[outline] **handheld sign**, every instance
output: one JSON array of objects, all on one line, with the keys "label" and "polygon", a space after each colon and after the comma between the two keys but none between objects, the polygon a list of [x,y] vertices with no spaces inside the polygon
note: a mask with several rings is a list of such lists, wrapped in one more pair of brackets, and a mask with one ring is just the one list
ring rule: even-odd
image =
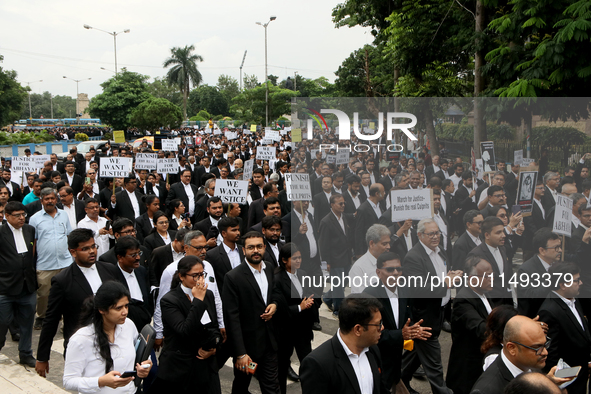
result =
[{"label": "handheld sign", "polygon": [[291,132],[291,136],[292,142],[301,142],[302,140],[302,133],[301,129],[297,128],[298,129],[293,129]]},{"label": "handheld sign", "polygon": [[269,140],[276,141],[280,141],[281,139],[280,133],[278,131],[266,130],[265,129],[265,133],[264,138]]},{"label": "handheld sign", "polygon": [[390,195],[391,201],[391,207],[392,213],[391,218],[392,222],[397,222],[409,219],[416,220],[420,220],[426,218],[430,218],[434,215],[431,195],[432,189],[424,189],[412,190],[393,190]]},{"label": "handheld sign", "polygon": [[248,180],[243,180],[217,179],[216,182],[214,194],[215,197],[220,197],[224,203],[231,203],[246,204],[247,200],[248,188]]},{"label": "handheld sign", "polygon": [[179,164],[178,159],[174,158],[166,158],[164,159],[157,159],[157,173],[162,174],[176,174],[179,170]]},{"label": "handheld sign", "polygon": [[345,151],[339,151],[336,155],[336,165],[347,164],[349,163],[349,152]]},{"label": "handheld sign", "polygon": [[238,137],[237,133],[235,132],[225,131],[224,133],[225,137],[229,140],[237,139]]},{"label": "handheld sign", "polygon": [[326,163],[328,164],[335,163],[336,161],[336,155],[326,155]]},{"label": "handheld sign", "polygon": [[523,217],[531,216],[532,209],[536,183],[538,174],[537,171],[521,171],[519,175],[519,182],[516,203],[518,205],[521,207]]},{"label": "handheld sign", "polygon": [[158,158],[156,153],[136,153],[135,170],[152,170],[157,168],[157,158]]},{"label": "handheld sign", "polygon": [[244,180],[248,180],[252,178],[253,175],[254,159],[250,159],[246,161],[245,161],[244,165],[243,178]]},{"label": "handheld sign", "polygon": [[257,149],[257,154],[256,159],[265,160],[275,160],[276,156],[276,147],[272,147],[260,146]]},{"label": "handheld sign", "polygon": [[161,140],[162,146],[162,150],[165,151],[176,151],[178,150],[178,146],[179,144],[176,139],[163,139]]},{"label": "handheld sign", "polygon": [[122,157],[102,157],[100,161],[100,166],[99,171],[100,177],[111,177],[115,178],[128,177],[132,169],[132,158]]},{"label": "handheld sign", "polygon": [[37,156],[32,156],[34,157],[35,165],[38,168],[43,168],[45,162],[50,160],[50,155],[35,155]]},{"label": "handheld sign", "polygon": [[312,201],[312,196],[309,178],[309,174],[295,173],[286,173],[285,176],[287,197],[288,201]]},{"label": "handheld sign", "polygon": [[555,209],[554,219],[552,231],[554,233],[571,237],[572,211],[573,202],[570,198],[565,196],[561,194],[558,194]]},{"label": "handheld sign", "polygon": [[519,150],[514,151],[514,165],[521,165],[523,160],[523,149]]},{"label": "handheld sign", "polygon": [[483,161],[484,167],[484,171],[487,172],[492,171],[496,171],[496,161],[494,149],[494,141],[483,141],[479,144],[481,144],[481,157]]},{"label": "handheld sign", "polygon": [[250,132],[256,132],[257,130],[257,125],[255,124],[251,124],[250,128]]},{"label": "handheld sign", "polygon": [[12,171],[35,172],[37,168],[36,166],[35,157],[33,156],[26,157],[26,156],[22,157],[18,156],[12,156]]},{"label": "handheld sign", "polygon": [[116,130],[114,131],[113,132],[114,142],[117,143],[125,143],[125,134],[124,130]]}]

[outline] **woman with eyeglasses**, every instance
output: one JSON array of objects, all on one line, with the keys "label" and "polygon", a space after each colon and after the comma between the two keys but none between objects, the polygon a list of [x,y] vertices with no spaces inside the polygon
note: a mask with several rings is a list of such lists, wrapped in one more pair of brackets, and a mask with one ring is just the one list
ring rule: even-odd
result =
[{"label": "woman with eyeglasses", "polygon": [[216,350],[222,342],[222,336],[219,329],[214,297],[213,293],[207,289],[206,275],[202,261],[197,256],[186,256],[179,261],[177,271],[171,285],[171,289],[162,299],[160,303],[164,330],[164,340],[163,349],[159,359],[159,366],[156,380],[150,389],[150,393],[195,393],[220,394],[221,389],[216,358]]},{"label": "woman with eyeglasses", "polygon": [[151,232],[144,240],[144,246],[149,249],[150,253],[158,247],[170,244],[174,239],[176,235],[176,231],[169,230],[169,220],[167,216],[162,211],[158,211],[153,214],[153,219],[154,227]]},{"label": "woman with eyeglasses", "polygon": [[170,220],[169,228],[172,230],[177,230],[186,227],[191,227],[190,221],[185,215],[185,207],[183,203],[180,199],[174,199],[167,204],[167,216]]},{"label": "woman with eyeglasses", "polygon": [[525,228],[522,219],[521,211],[514,215],[511,215],[509,211],[500,204],[489,209],[489,215],[499,217],[504,224],[505,242],[505,248],[509,262],[512,264],[513,258],[518,248],[521,247],[523,241],[522,236]]},{"label": "woman with eyeglasses", "polygon": [[135,343],[138,336],[138,332],[133,322],[127,318],[130,296],[128,291],[121,283],[113,281],[107,281],[100,286],[94,297],[90,297],[85,301],[81,318],[81,327],[69,340],[66,352],[63,379],[64,387],[69,390],[76,390],[80,393],[135,393],[137,389],[133,381],[135,377],[122,377],[124,372],[135,371],[137,378],[144,378],[148,376],[152,363],[149,359],[139,363],[135,363],[136,356]]},{"label": "woman with eyeglasses", "polygon": [[277,268],[275,275],[275,287],[281,292],[283,305],[278,306],[274,319],[277,333],[278,353],[279,384],[282,394],[286,394],[286,388],[288,373],[295,379],[295,372],[291,371],[290,361],[294,348],[300,362],[311,352],[311,342],[313,338],[313,326],[315,319],[314,309],[319,309],[321,302],[321,297],[314,298],[313,290],[308,287],[303,287],[304,278],[308,277],[307,273],[300,269],[302,258],[301,252],[294,243],[288,243],[280,248],[279,255],[280,267]]}]

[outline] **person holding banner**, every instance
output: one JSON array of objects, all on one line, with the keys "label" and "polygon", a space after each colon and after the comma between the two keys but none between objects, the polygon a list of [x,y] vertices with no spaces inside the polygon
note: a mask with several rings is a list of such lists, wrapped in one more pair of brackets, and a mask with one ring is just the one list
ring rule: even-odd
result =
[{"label": "person holding banner", "polygon": [[172,200],[179,199],[182,201],[185,208],[185,213],[187,213],[193,223],[195,219],[196,203],[196,196],[198,192],[198,187],[191,183],[192,174],[190,169],[183,169],[180,175],[180,181],[171,186],[167,196],[166,205],[168,205]]}]

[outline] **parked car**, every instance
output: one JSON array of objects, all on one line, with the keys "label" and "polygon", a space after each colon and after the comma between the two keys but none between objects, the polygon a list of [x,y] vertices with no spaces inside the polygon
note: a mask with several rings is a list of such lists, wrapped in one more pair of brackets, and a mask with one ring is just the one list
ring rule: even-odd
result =
[{"label": "parked car", "polygon": [[[106,140],[98,140],[93,141],[87,141],[81,142],[76,146],[78,152],[84,156],[90,149],[92,145],[96,150],[98,152],[104,147],[106,143],[110,143],[112,148],[120,148],[123,144],[111,142]],[[64,161],[69,153],[69,149],[67,152],[57,153],[58,159]]]}]

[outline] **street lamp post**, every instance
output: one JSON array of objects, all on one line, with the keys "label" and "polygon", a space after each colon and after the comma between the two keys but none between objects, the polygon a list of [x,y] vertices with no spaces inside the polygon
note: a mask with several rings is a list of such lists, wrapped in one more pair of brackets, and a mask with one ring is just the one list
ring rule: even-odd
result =
[{"label": "street lamp post", "polygon": [[118,75],[117,62],[117,52],[116,41],[117,35],[121,34],[122,33],[129,33],[131,29],[126,29],[122,31],[118,32],[110,32],[90,26],[86,24],[82,26],[86,29],[92,29],[107,33],[108,34],[112,36],[113,36],[114,42],[114,48],[115,68],[115,72],[116,76]]},{"label": "street lamp post", "polygon": [[30,118],[28,119],[32,120],[32,112],[30,96],[30,90],[31,92],[30,85],[32,83],[43,82],[43,80],[39,80],[37,81],[23,82],[27,84],[29,88],[28,91],[28,98]]},{"label": "street lamp post", "polygon": [[260,25],[264,27],[265,31],[265,85],[266,89],[265,93],[266,115],[266,119],[265,126],[268,126],[268,116],[269,118],[268,111],[268,91],[269,91],[268,87],[268,83],[267,60],[267,27],[271,21],[275,20],[277,16],[271,16],[269,21],[268,22],[264,24],[260,22],[256,22],[257,25]]},{"label": "street lamp post", "polygon": [[63,76],[64,79],[69,79],[75,81],[77,86],[76,105],[76,112],[77,124],[79,124],[80,115],[79,112],[79,82],[87,80],[91,80],[91,78],[86,78],[79,80],[74,79],[66,76]]}]

